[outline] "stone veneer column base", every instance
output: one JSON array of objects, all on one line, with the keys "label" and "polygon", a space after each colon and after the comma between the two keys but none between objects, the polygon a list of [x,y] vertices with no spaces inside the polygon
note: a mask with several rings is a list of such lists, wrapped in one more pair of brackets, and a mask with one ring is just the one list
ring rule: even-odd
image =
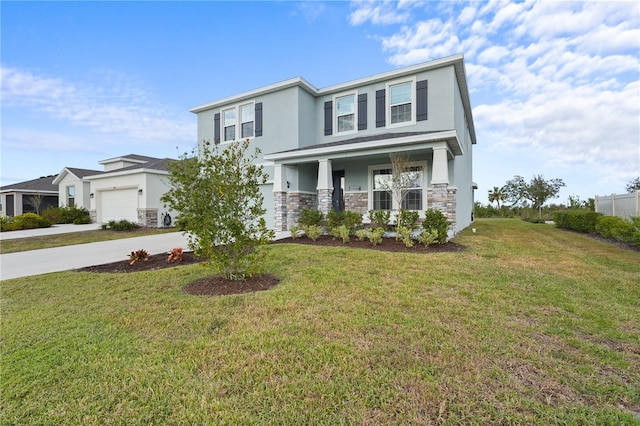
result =
[{"label": "stone veneer column base", "polygon": [[447,218],[450,222],[449,230],[454,230],[456,227],[456,196],[457,190],[454,188],[449,188],[448,184],[432,184],[431,188],[428,189],[429,208],[437,209],[444,213]]},{"label": "stone veneer column base", "polygon": [[138,220],[138,224],[144,227],[153,227],[158,228],[158,209],[138,209],[137,212]]},{"label": "stone veneer column base", "polygon": [[275,208],[274,223],[274,229],[277,231],[287,231],[287,192],[274,192],[274,204]]},{"label": "stone veneer column base", "polygon": [[326,216],[332,208],[332,194],[333,190],[329,189],[320,189],[316,192],[318,193],[317,198],[318,209]]},{"label": "stone veneer column base", "polygon": [[298,225],[300,214],[303,209],[315,210],[317,207],[317,194],[313,193],[290,191],[287,195],[287,200],[286,204],[287,212],[287,230],[294,226]]},{"label": "stone veneer column base", "polygon": [[97,211],[95,210],[89,210],[90,218],[91,222],[93,223],[97,223]]}]

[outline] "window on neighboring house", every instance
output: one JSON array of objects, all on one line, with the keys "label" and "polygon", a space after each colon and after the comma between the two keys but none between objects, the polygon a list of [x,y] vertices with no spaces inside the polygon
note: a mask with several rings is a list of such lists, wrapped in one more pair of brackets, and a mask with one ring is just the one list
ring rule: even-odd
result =
[{"label": "window on neighboring house", "polygon": [[412,82],[406,82],[399,84],[393,85],[389,87],[390,95],[390,123],[394,124],[412,121]]},{"label": "window on neighboring house", "polygon": [[67,206],[70,207],[75,207],[75,188],[74,186],[70,186],[68,187],[67,188]]},{"label": "window on neighboring house", "polygon": [[337,133],[351,131],[355,130],[355,95],[349,95],[337,98],[336,99],[336,113]]},{"label": "window on neighboring house", "polygon": [[253,103],[240,106],[241,138],[249,138],[254,136],[254,126],[255,108]]},{"label": "window on neighboring house", "polygon": [[236,112],[235,108],[223,111],[223,123],[224,137],[224,141],[231,141],[235,140],[236,136],[235,132],[236,122]]},{"label": "window on neighboring house", "polygon": [[380,169],[376,170],[373,170],[373,210],[392,210],[392,195],[390,191],[392,174],[392,169]]}]

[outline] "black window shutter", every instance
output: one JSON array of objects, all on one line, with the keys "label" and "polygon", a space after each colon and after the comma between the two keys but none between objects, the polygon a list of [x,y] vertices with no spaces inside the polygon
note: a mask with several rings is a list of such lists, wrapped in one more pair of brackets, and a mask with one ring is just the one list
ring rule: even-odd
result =
[{"label": "black window shutter", "polygon": [[326,101],[324,105],[324,135],[331,135],[332,133],[333,115],[333,108],[332,101]]},{"label": "black window shutter", "polygon": [[258,137],[263,135],[263,125],[262,106],[262,102],[258,103],[255,103],[255,127],[254,131],[255,133],[255,137]]},{"label": "black window shutter", "polygon": [[385,102],[386,104],[386,97],[385,88],[380,90],[376,91],[376,127],[384,127],[386,124],[385,116],[386,110],[385,112],[386,107]]},{"label": "black window shutter", "polygon": [[358,130],[363,130],[367,129],[367,94],[366,93],[358,95]]},{"label": "black window shutter", "polygon": [[419,121],[427,120],[427,109],[428,101],[427,90],[428,85],[426,80],[416,82],[416,120]]},{"label": "black window shutter", "polygon": [[216,144],[220,142],[220,113],[216,113],[214,116],[214,143],[216,143]]}]

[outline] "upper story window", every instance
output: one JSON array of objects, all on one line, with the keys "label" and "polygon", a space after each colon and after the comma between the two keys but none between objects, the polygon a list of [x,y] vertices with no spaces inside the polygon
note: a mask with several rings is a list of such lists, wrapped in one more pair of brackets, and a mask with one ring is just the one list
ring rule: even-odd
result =
[{"label": "upper story window", "polygon": [[241,139],[252,138],[262,136],[262,110],[263,112],[262,102],[253,102],[232,106],[222,110],[214,115],[214,141],[221,142],[231,142],[237,139]]},{"label": "upper story window", "polygon": [[355,130],[355,95],[349,95],[336,98],[336,116],[337,132],[347,132]]},{"label": "upper story window", "polygon": [[254,136],[254,131],[255,109],[254,105],[255,104],[251,103],[240,106],[241,138],[249,138]]},{"label": "upper story window", "polygon": [[412,121],[412,104],[413,100],[412,93],[412,82],[406,82],[398,84],[389,87],[390,97],[390,123],[394,124]]},{"label": "upper story window", "polygon": [[236,136],[235,130],[236,126],[236,108],[231,108],[233,109],[228,109],[223,111],[223,123],[224,137],[224,141],[231,141],[235,140]]}]

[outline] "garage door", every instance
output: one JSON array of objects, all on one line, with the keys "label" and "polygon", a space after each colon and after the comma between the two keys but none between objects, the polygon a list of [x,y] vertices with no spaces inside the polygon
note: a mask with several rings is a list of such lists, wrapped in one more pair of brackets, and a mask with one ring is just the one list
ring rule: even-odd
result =
[{"label": "garage door", "polygon": [[136,223],[138,220],[137,215],[138,197],[137,188],[103,191],[100,192],[100,207],[101,214],[99,219],[102,223],[106,223],[112,220],[118,221],[124,219]]}]

